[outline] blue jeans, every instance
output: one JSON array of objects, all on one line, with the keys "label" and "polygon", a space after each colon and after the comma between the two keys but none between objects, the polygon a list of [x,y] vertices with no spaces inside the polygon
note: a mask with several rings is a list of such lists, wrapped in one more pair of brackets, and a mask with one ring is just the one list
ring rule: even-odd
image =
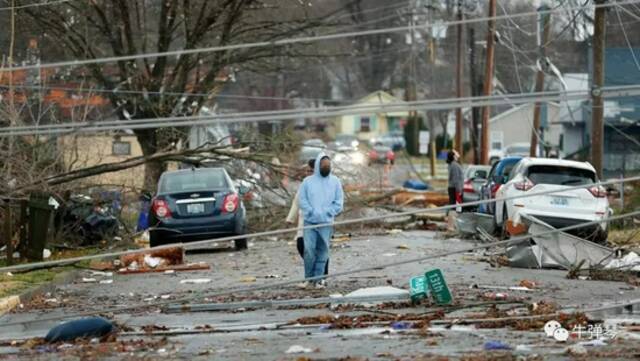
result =
[{"label": "blue jeans", "polygon": [[324,275],[327,262],[329,258],[329,244],[333,231],[332,227],[319,227],[321,228],[309,229],[304,229],[304,262],[305,278],[315,277]]}]

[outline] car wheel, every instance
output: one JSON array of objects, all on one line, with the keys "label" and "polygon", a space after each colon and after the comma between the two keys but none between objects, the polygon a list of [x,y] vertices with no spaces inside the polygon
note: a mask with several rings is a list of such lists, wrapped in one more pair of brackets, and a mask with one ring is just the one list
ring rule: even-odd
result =
[{"label": "car wheel", "polygon": [[494,235],[499,236],[502,234],[502,229],[504,226],[504,224],[500,225],[498,222],[497,215],[495,211],[495,202],[493,203],[494,205],[493,212],[490,212],[490,210],[488,210],[493,217],[494,229]]},{"label": "car wheel", "polygon": [[503,218],[501,230],[501,238],[502,240],[506,240],[510,238],[507,225],[508,219],[508,215],[507,210],[505,205],[503,212],[502,218]]},{"label": "car wheel", "polygon": [[155,231],[150,231],[149,234],[149,241],[150,247],[154,247],[163,245],[164,244],[161,239],[160,236],[159,232]]},{"label": "car wheel", "polygon": [[609,231],[598,228],[598,229],[592,239],[593,242],[596,243],[603,245],[607,243]]},{"label": "car wheel", "polygon": [[241,250],[245,250],[248,248],[247,239],[239,239],[234,241],[235,245],[235,249],[240,251]]}]

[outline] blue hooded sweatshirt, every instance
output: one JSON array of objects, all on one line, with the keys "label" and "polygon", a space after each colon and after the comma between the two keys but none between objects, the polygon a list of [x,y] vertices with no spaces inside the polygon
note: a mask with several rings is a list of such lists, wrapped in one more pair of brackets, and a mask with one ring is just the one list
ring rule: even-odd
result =
[{"label": "blue hooded sweatshirt", "polygon": [[332,223],[335,217],[343,211],[343,192],[340,180],[332,174],[324,178],[320,173],[320,163],[325,154],[321,152],[317,157],[314,169],[314,174],[304,179],[299,192],[299,206],[303,214],[305,224],[319,224]]}]

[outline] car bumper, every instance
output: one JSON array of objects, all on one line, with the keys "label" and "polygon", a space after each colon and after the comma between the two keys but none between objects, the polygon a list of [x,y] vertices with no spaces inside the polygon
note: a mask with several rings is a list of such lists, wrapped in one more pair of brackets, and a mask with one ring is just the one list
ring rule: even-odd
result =
[{"label": "car bumper", "polygon": [[246,224],[243,212],[237,212],[233,214],[210,217],[205,217],[194,219],[169,219],[159,221],[153,230],[160,239],[167,242],[174,242],[179,241],[184,242],[238,235],[246,234]]},{"label": "car bumper", "polygon": [[480,198],[479,194],[475,193],[467,192],[463,194],[463,201],[464,203],[471,202],[475,202],[480,200]]},{"label": "car bumper", "polygon": [[[607,222],[592,223],[589,222],[597,222],[606,217],[604,216],[599,216],[595,215],[590,217],[586,217],[583,215],[570,218],[563,215],[527,211],[520,214],[522,215],[531,216],[557,229],[572,227],[576,227],[566,231],[566,233],[572,234],[580,237],[587,238],[592,236],[597,232],[607,230]],[[585,223],[591,223],[589,225],[580,226]]]}]

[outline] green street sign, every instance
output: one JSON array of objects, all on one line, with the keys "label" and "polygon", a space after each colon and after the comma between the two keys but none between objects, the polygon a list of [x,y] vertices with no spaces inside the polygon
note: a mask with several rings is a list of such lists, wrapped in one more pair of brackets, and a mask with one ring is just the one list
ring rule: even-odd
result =
[{"label": "green street sign", "polygon": [[429,292],[433,297],[436,303],[441,305],[446,304],[450,304],[453,299],[449,289],[447,285],[443,275],[440,269],[435,269],[425,273],[425,277]]},{"label": "green street sign", "polygon": [[426,284],[426,280],[424,276],[418,276],[410,279],[410,297],[414,302],[427,297],[428,292]]}]

